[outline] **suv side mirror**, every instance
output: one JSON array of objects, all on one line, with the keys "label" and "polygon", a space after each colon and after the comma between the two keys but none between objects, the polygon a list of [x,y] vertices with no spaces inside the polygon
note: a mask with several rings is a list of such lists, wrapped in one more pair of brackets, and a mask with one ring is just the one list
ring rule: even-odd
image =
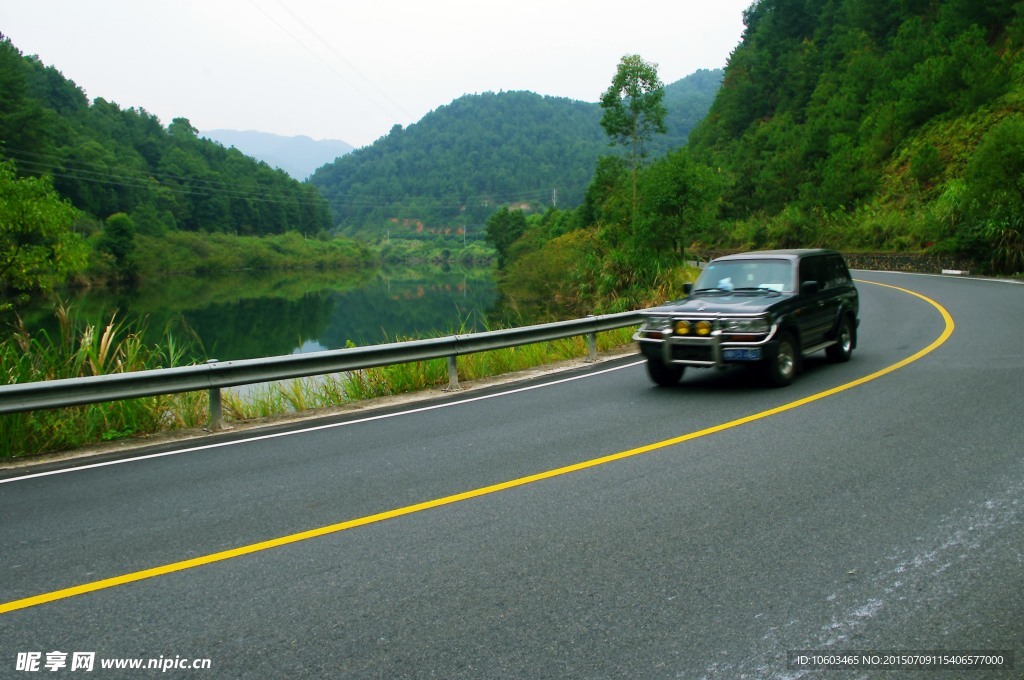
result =
[{"label": "suv side mirror", "polygon": [[803,281],[800,286],[800,295],[813,295],[818,293],[822,288],[817,280]]},{"label": "suv side mirror", "polygon": [[693,289],[693,283],[689,282],[683,284],[683,291],[686,296],[690,295]]}]

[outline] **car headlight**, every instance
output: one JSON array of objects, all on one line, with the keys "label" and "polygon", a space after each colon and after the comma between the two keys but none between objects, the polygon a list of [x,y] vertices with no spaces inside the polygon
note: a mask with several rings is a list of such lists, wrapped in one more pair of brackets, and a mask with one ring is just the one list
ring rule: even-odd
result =
[{"label": "car headlight", "polygon": [[639,335],[653,339],[661,339],[666,335],[671,334],[672,323],[670,319],[664,318],[656,317],[646,319],[642,324],[639,330]]},{"label": "car headlight", "polygon": [[770,328],[767,318],[743,318],[739,319],[722,319],[720,327],[724,333],[735,334],[767,334]]},{"label": "car headlight", "polygon": [[672,324],[670,319],[664,318],[648,318],[643,323],[641,329],[643,331],[648,331],[665,332],[669,330]]}]

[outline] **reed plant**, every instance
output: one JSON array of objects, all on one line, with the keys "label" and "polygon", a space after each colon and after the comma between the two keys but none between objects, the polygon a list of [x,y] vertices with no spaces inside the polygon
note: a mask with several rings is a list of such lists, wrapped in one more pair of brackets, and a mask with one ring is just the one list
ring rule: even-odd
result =
[{"label": "reed plant", "polygon": [[241,390],[227,389],[221,393],[225,419],[239,421],[271,417],[288,413],[328,407],[342,404],[351,400],[348,394],[346,377],[339,375],[326,375],[258,385]]},{"label": "reed plant", "polygon": [[[23,383],[170,367],[184,364],[190,347],[167,332],[162,343],[155,345],[144,344],[145,321],[130,323],[113,315],[106,323],[81,323],[67,306],[59,304],[54,308],[59,330],[53,335],[41,330],[31,335],[17,317],[0,343],[0,380],[5,384]],[[172,429],[196,427],[206,421],[208,410],[206,393],[188,393],[102,403],[69,408],[0,415],[0,459],[74,448],[95,443]]]}]

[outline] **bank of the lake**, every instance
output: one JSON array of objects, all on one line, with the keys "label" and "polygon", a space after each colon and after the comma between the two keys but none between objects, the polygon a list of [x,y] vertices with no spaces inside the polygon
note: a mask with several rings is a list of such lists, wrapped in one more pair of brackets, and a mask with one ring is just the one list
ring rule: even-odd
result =
[{"label": "bank of the lake", "polygon": [[[71,308],[61,306],[48,317],[56,322],[56,329],[17,327],[0,343],[0,357],[16,383],[189,364],[208,356],[188,355],[197,346],[174,340],[174,329],[188,329],[201,339],[201,331],[239,330],[243,340],[231,340],[229,335],[206,336],[209,343],[243,352],[259,348],[256,357],[287,352],[267,352],[267,341],[301,352],[348,344],[361,333],[394,340],[485,329],[485,312],[497,293],[489,272],[419,270],[383,273],[346,282],[347,288],[305,280],[305,287],[290,279],[264,276],[258,284],[256,279],[190,279],[192,288],[168,285],[133,291],[134,296],[115,300],[82,295]],[[13,459],[170,430],[199,428],[207,423],[209,403],[205,391],[0,416],[0,458]],[[428,389],[448,382],[447,365],[440,359],[265,385],[244,391],[224,391],[225,416],[236,422],[334,406],[371,398]],[[471,381],[586,355],[585,339],[579,337],[465,356],[459,359],[459,378]],[[602,350],[629,343],[629,329],[598,334],[598,347]],[[129,320],[147,307],[155,312],[135,318],[149,321]],[[83,309],[99,315],[94,322],[82,316]],[[168,320],[162,328],[151,324],[155,318]],[[386,331],[388,325],[409,332]],[[148,307],[162,301],[166,309]],[[261,314],[249,316],[255,304]]]},{"label": "bank of the lake", "polygon": [[[93,287],[63,291],[62,298],[80,320],[102,326],[113,317],[137,323],[145,318],[145,341],[150,344],[161,343],[168,334],[195,347],[198,361],[210,358],[226,360],[272,356],[379,343],[400,338],[421,337],[458,330],[479,330],[486,327],[486,317],[499,295],[491,268],[455,268],[423,265],[419,267],[242,271],[213,274],[178,275],[142,280],[137,286]],[[21,312],[29,332],[58,332],[52,302],[40,303]]]},{"label": "bank of the lake", "polygon": [[[201,363],[212,358],[227,360],[268,357],[487,328],[486,315],[498,296],[491,268],[415,267],[263,270],[147,277],[135,285],[76,287],[4,318],[0,347],[5,383],[37,381]],[[51,411],[0,416],[0,458],[29,455],[169,429],[199,427],[208,419],[207,395],[194,393]],[[237,418],[325,405],[328,400],[343,401],[356,391],[366,394],[366,386],[325,393],[334,383],[319,381],[301,385],[282,385],[256,393],[251,399],[229,401],[229,409]]]}]

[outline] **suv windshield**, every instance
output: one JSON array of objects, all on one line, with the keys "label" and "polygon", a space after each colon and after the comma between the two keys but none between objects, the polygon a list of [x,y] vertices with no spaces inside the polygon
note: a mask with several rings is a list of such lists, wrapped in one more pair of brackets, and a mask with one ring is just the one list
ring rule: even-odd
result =
[{"label": "suv windshield", "polygon": [[740,290],[744,291],[759,290],[779,292],[790,292],[794,291],[792,264],[789,260],[773,259],[754,260],[743,259],[713,262],[702,272],[693,287],[695,292],[714,290],[729,292]]}]

